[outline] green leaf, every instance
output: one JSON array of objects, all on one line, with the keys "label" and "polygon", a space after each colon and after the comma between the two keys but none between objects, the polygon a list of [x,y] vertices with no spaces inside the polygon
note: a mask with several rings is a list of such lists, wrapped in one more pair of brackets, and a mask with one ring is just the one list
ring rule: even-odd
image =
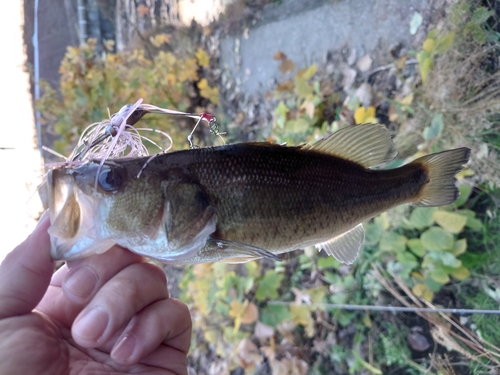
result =
[{"label": "green leaf", "polygon": [[308,129],[310,125],[310,123],[305,119],[301,117],[301,118],[298,119],[293,121],[289,121],[287,125],[287,128],[291,131],[295,133],[305,133]]},{"label": "green leaf", "polygon": [[472,191],[472,187],[469,185],[464,184],[459,186],[458,185],[459,194],[460,192],[459,198],[452,204],[456,207],[460,207],[467,202],[468,199]]},{"label": "green leaf", "polygon": [[404,251],[407,240],[405,236],[398,234],[394,232],[385,232],[382,236],[380,242],[380,249],[385,250],[391,250],[396,252],[400,252]]},{"label": "green leaf", "polygon": [[433,292],[437,292],[441,289],[443,284],[434,280],[431,276],[430,273],[428,274],[426,274],[426,276],[424,280],[424,284]]},{"label": "green leaf", "polygon": [[433,118],[430,125],[425,128],[424,127],[423,135],[424,139],[429,140],[436,138],[440,136],[444,127],[443,117],[443,113],[437,113]]},{"label": "green leaf", "polygon": [[453,248],[451,252],[456,256],[463,254],[466,251],[467,247],[467,241],[464,237],[464,239],[457,240],[454,244]]},{"label": "green leaf", "polygon": [[453,245],[454,241],[452,234],[438,227],[432,227],[421,234],[420,238],[421,242],[426,249],[433,250],[440,250],[451,249]]},{"label": "green leaf", "polygon": [[327,256],[329,257],[322,257],[317,260],[317,266],[319,270],[322,270],[334,268],[335,269],[339,267],[341,263],[331,256]]},{"label": "green leaf", "polygon": [[278,297],[278,290],[281,284],[281,282],[284,276],[283,274],[279,274],[272,270],[268,270],[265,274],[259,284],[255,293],[255,299],[258,301],[263,301],[267,299],[274,299]]},{"label": "green leaf", "polygon": [[260,318],[261,322],[270,326],[274,328],[280,323],[284,321],[292,319],[293,315],[289,310],[288,306],[273,305],[269,305],[260,310]]},{"label": "green leaf", "polygon": [[420,257],[423,257],[425,254],[425,248],[422,243],[419,239],[413,238],[415,239],[412,239],[408,240],[407,245],[412,252],[416,255]]},{"label": "green leaf", "polygon": [[431,226],[434,221],[433,213],[438,209],[435,207],[416,207],[412,212],[410,216],[410,222],[415,228],[420,229]]},{"label": "green leaf", "polygon": [[435,47],[434,52],[438,54],[441,54],[449,50],[453,44],[454,39],[455,37],[455,33],[453,32],[449,32],[451,33],[446,34],[441,37],[437,39]]},{"label": "green leaf", "polygon": [[430,271],[430,276],[432,280],[443,285],[449,282],[450,280],[449,276],[448,275],[443,269],[437,268]]},{"label": "green leaf", "polygon": [[434,214],[434,218],[441,227],[449,232],[456,234],[462,231],[467,221],[466,217],[462,215],[450,212],[442,211],[436,211]]},{"label": "green leaf", "polygon": [[383,232],[383,228],[381,224],[376,222],[372,223],[364,224],[365,234],[365,239],[368,244],[370,244],[374,245],[379,242]]},{"label": "green leaf", "polygon": [[274,112],[276,116],[276,121],[278,125],[282,128],[284,127],[289,109],[283,101],[280,101]]},{"label": "green leaf", "polygon": [[471,217],[467,217],[466,226],[469,228],[477,231],[482,229],[483,228],[483,224],[479,219]]},{"label": "green leaf", "polygon": [[479,7],[472,14],[470,22],[471,22],[477,25],[480,25],[486,22],[489,18],[495,14],[495,12],[491,10],[492,11],[489,10],[485,7]]},{"label": "green leaf", "polygon": [[296,76],[295,79],[295,93],[298,95],[299,99],[303,99],[307,97],[308,95],[312,94],[314,89],[313,86],[308,83],[307,80]]},{"label": "green leaf", "polygon": [[462,262],[455,257],[451,252],[445,252],[441,253],[441,260],[444,266],[454,268],[458,268],[462,266]]}]

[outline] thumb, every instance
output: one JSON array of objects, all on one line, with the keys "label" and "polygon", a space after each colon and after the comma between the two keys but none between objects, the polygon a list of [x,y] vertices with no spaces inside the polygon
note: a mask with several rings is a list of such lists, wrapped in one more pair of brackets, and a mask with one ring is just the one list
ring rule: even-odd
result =
[{"label": "thumb", "polygon": [[50,225],[48,215],[44,214],[40,220],[35,230],[24,242],[19,245],[10,253],[7,256],[0,266],[0,319],[30,313],[41,300],[47,289],[54,270],[54,265],[50,255],[50,241],[47,230]]}]

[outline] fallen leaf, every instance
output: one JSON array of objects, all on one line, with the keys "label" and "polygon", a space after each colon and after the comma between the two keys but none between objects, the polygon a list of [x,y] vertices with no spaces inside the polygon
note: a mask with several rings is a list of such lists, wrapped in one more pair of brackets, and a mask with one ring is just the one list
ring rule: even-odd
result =
[{"label": "fallen leaf", "polygon": [[273,57],[274,60],[283,60],[287,59],[286,53],[285,55],[282,51],[278,51]]},{"label": "fallen leaf", "polygon": [[411,35],[415,35],[422,23],[423,19],[422,15],[418,12],[415,12],[412,17],[411,21],[410,22],[410,33]]},{"label": "fallen leaf", "polygon": [[241,323],[244,324],[251,324],[255,322],[258,318],[259,316],[259,312],[257,307],[253,302],[249,302],[247,307],[241,318]]},{"label": "fallen leaf", "polygon": [[407,339],[408,345],[412,350],[419,351],[424,351],[428,350],[431,346],[428,340],[425,336],[420,333],[416,332],[412,332],[408,334]]},{"label": "fallen leaf", "polygon": [[152,43],[155,47],[159,48],[162,44],[169,43],[170,41],[170,37],[166,34],[158,34],[156,35],[155,35],[152,41]]},{"label": "fallen leaf", "polygon": [[342,80],[343,89],[345,92],[349,91],[353,84],[356,78],[357,73],[356,70],[348,67],[347,67],[342,71],[343,77],[343,82]]},{"label": "fallen leaf", "polygon": [[355,91],[355,95],[359,100],[359,101],[364,107],[368,107],[371,105],[373,96],[372,91],[372,86],[365,82],[360,85],[360,87]]},{"label": "fallen leaf", "polygon": [[255,336],[259,339],[266,339],[272,337],[274,334],[274,328],[259,321],[257,321],[254,332]]},{"label": "fallen leaf", "polygon": [[370,68],[372,64],[373,60],[370,56],[369,54],[366,54],[360,58],[356,63],[356,67],[362,72],[367,72]]},{"label": "fallen leaf", "polygon": [[236,349],[236,355],[235,362],[246,370],[251,369],[262,362],[263,358],[258,349],[256,345],[248,338],[245,338],[241,340]]},{"label": "fallen leaf", "polygon": [[140,4],[137,8],[137,13],[142,17],[143,17],[148,14],[150,9],[146,5],[142,4]]},{"label": "fallen leaf", "polygon": [[284,74],[292,72],[295,68],[295,65],[292,60],[288,59],[283,59],[279,67],[280,72]]},{"label": "fallen leaf", "polygon": [[196,57],[198,61],[198,64],[202,67],[209,67],[210,57],[203,49],[199,48],[196,53]]},{"label": "fallen leaf", "polygon": [[356,124],[371,123],[376,123],[377,121],[376,117],[375,116],[375,109],[372,105],[366,108],[362,106],[355,111],[354,116],[354,117]]}]

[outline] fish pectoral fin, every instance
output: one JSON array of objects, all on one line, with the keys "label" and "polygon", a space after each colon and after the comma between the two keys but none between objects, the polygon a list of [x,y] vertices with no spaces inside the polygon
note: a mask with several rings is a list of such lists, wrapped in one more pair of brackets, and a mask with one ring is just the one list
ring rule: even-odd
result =
[{"label": "fish pectoral fin", "polygon": [[210,238],[207,241],[207,246],[216,247],[218,251],[222,251],[226,253],[226,257],[220,262],[229,263],[242,263],[261,258],[266,258],[281,262],[282,259],[270,251],[254,246],[233,241],[222,240]]},{"label": "fish pectoral fin", "polygon": [[192,183],[175,182],[162,185],[165,198],[165,229],[169,248],[174,251],[191,251],[196,249],[200,249],[204,246],[208,236],[216,230],[217,217],[215,208],[210,204],[208,196],[204,192],[199,185]]},{"label": "fish pectoral fin", "polygon": [[377,124],[367,123],[343,128],[326,138],[319,141],[312,145],[306,145],[301,148],[305,150],[311,150],[344,158],[361,165],[366,168],[377,166],[392,160],[397,155],[397,151],[392,141],[389,133],[385,127]]},{"label": "fish pectoral fin", "polygon": [[339,261],[345,264],[352,264],[357,257],[364,241],[365,235],[364,229],[362,224],[360,224],[350,230],[325,242],[315,245],[318,250],[323,249],[327,254],[332,256]]}]

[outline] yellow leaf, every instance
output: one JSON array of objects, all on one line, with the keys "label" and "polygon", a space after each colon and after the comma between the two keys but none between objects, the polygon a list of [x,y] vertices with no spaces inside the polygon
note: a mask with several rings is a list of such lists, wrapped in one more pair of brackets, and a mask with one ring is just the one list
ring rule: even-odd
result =
[{"label": "yellow leaf", "polygon": [[476,172],[469,168],[465,168],[463,169],[454,177],[458,180],[462,180],[467,177],[473,176],[475,173]]},{"label": "yellow leaf", "polygon": [[423,50],[429,52],[429,53],[433,52],[433,51],[435,47],[435,43],[436,43],[434,39],[427,38],[424,42],[423,45]]},{"label": "yellow leaf", "polygon": [[198,88],[201,90],[205,89],[209,87],[208,85],[208,81],[204,78],[200,80],[197,84]]},{"label": "yellow leaf", "polygon": [[355,110],[354,117],[356,124],[371,123],[375,123],[378,121],[375,117],[375,107],[371,106],[367,108],[366,108],[362,106]]},{"label": "yellow leaf", "polygon": [[466,267],[462,266],[460,268],[453,270],[449,273],[456,279],[459,280],[464,280],[470,276],[470,272],[469,271]]},{"label": "yellow leaf", "polygon": [[230,309],[228,313],[230,317],[234,318],[234,332],[238,332],[242,322],[242,318],[247,308],[249,302],[250,301],[246,300],[242,303],[238,302],[237,300],[233,300],[230,305]]},{"label": "yellow leaf", "polygon": [[432,70],[434,59],[431,57],[427,57],[422,59],[419,64],[419,67],[422,78],[422,81],[425,83],[431,70]]},{"label": "yellow leaf", "polygon": [[412,102],[414,97],[414,93],[412,92],[409,94],[400,101],[401,104],[410,105],[411,105]]},{"label": "yellow leaf", "polygon": [[198,71],[198,66],[195,58],[191,59],[186,59],[183,64],[181,68],[180,66],[179,73],[179,79],[178,77],[180,83],[187,81],[187,80],[194,81],[198,80],[197,69]]},{"label": "yellow leaf", "polygon": [[153,38],[152,43],[155,47],[159,48],[162,44],[171,42],[170,41],[170,37],[166,34],[158,34]]},{"label": "yellow leaf", "polygon": [[467,217],[455,213],[443,211],[436,211],[433,215],[434,219],[441,227],[449,232],[456,234],[461,232],[465,225],[467,221]]},{"label": "yellow leaf", "polygon": [[309,338],[314,336],[314,322],[311,316],[310,308],[305,305],[290,305],[290,312],[292,313],[294,322],[303,326],[304,326],[306,334]]},{"label": "yellow leaf", "polygon": [[433,291],[429,290],[427,286],[421,283],[418,283],[413,286],[412,291],[417,297],[421,297],[428,301],[432,301],[433,295]]},{"label": "yellow leaf", "polygon": [[198,64],[202,67],[209,67],[210,57],[203,49],[199,48],[196,53],[196,57],[198,61]]},{"label": "yellow leaf", "polygon": [[317,71],[317,64],[312,64],[312,65],[306,68],[304,68],[300,70],[296,73],[296,77],[303,78],[301,79],[307,80],[311,78]]}]

